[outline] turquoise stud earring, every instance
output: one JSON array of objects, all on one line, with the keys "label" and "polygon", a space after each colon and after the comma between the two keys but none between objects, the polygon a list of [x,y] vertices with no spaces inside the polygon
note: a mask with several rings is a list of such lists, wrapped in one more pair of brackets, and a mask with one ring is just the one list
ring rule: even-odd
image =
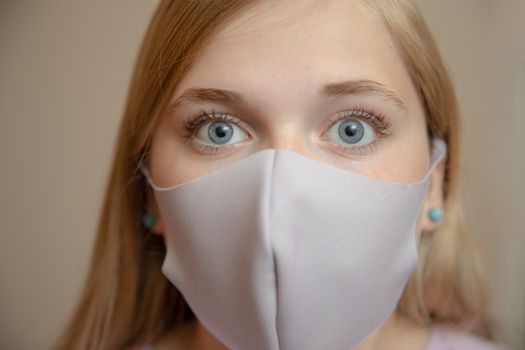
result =
[{"label": "turquoise stud earring", "polygon": [[432,222],[436,222],[440,220],[443,216],[443,213],[441,209],[436,207],[433,207],[428,210],[428,217]]},{"label": "turquoise stud earring", "polygon": [[145,227],[149,229],[153,227],[155,224],[156,220],[155,216],[151,213],[148,212],[144,214],[142,222]]}]

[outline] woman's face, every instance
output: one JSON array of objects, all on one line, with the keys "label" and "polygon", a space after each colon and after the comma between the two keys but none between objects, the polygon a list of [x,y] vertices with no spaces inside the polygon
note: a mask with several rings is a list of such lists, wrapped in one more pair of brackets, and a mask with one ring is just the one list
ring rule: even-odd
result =
[{"label": "woman's face", "polygon": [[156,128],[151,147],[150,170],[156,184],[163,187],[173,186],[202,176],[267,148],[285,148],[332,165],[372,177],[402,182],[416,182],[424,176],[429,166],[429,150],[424,113],[417,94],[391,37],[380,18],[358,1],[262,1],[227,23],[201,52],[174,92],[171,106]]}]

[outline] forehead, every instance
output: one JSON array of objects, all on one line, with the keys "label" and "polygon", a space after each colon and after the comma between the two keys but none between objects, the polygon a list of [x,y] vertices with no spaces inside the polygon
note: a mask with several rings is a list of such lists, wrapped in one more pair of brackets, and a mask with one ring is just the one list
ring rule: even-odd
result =
[{"label": "forehead", "polygon": [[327,83],[353,79],[375,80],[395,91],[408,103],[414,96],[409,77],[388,31],[380,18],[360,1],[345,0],[333,1],[298,1],[266,0],[257,2],[226,23],[213,35],[194,61],[191,69],[178,86],[179,91],[190,86],[225,88],[238,91],[254,99],[267,97],[277,102],[283,97],[282,91],[294,92],[298,95],[311,96],[315,88]]}]

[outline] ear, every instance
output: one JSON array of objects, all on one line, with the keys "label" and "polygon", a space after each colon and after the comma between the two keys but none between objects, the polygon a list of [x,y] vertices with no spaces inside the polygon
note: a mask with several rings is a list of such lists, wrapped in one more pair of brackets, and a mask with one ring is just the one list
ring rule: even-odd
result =
[{"label": "ear", "polygon": [[166,231],[165,227],[165,222],[160,211],[157,203],[150,188],[147,192],[147,205],[146,205],[148,212],[152,214],[155,219],[155,223],[149,230],[151,233],[164,236]]},{"label": "ear", "polygon": [[[446,157],[444,157],[434,168],[430,176],[427,194],[424,200],[418,222],[419,229],[422,233],[431,232],[440,227],[446,214],[444,210],[444,177],[446,162]],[[437,221],[433,221],[429,218],[428,213],[431,208],[439,208],[443,213],[443,217]]]}]

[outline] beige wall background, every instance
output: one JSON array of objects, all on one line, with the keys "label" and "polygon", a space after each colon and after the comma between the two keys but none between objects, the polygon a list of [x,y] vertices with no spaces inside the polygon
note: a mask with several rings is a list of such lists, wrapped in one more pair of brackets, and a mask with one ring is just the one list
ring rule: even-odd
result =
[{"label": "beige wall background", "polygon": [[[132,68],[141,38],[157,1],[149,0],[78,1],[62,0],[0,0],[0,223],[0,349],[48,349],[66,322],[81,290],[94,238],[95,227],[116,133],[126,94]],[[435,35],[455,81],[464,118],[462,176],[463,194],[467,217],[485,256],[494,299],[493,312],[498,322],[498,338],[515,349],[525,349],[525,226],[522,218],[525,213],[525,137],[525,1],[521,0],[418,0]]]}]

